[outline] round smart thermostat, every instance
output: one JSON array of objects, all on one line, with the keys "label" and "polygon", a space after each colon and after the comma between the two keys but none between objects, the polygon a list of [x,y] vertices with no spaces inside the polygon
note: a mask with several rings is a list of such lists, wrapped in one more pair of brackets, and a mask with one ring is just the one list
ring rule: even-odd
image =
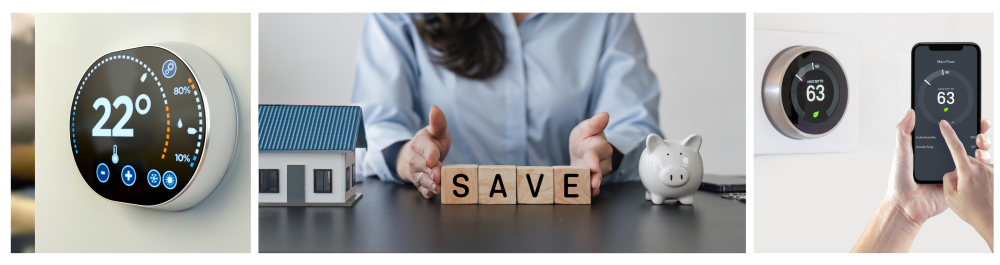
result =
[{"label": "round smart thermostat", "polygon": [[74,91],[69,121],[70,145],[76,164],[84,180],[95,193],[111,201],[137,206],[173,211],[183,210],[198,204],[212,193],[220,183],[228,170],[236,149],[237,129],[237,111],[232,89],[222,68],[209,54],[190,44],[170,42],[119,50],[102,55],[87,68]]},{"label": "round smart thermostat", "polygon": [[764,111],[773,127],[783,135],[793,139],[813,139],[825,136],[836,128],[844,116],[847,106],[849,92],[848,83],[842,66],[832,54],[821,48],[808,46],[792,46],[781,51],[771,60],[762,79],[761,96]]}]

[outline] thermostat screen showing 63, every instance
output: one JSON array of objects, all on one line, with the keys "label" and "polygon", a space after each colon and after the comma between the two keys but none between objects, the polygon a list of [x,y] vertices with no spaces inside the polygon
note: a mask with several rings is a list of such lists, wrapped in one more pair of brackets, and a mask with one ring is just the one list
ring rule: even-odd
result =
[{"label": "thermostat screen showing 63", "polygon": [[71,146],[78,168],[88,185],[101,196],[114,201],[127,202],[139,205],[157,205],[171,200],[186,187],[199,167],[199,158],[204,151],[207,128],[207,111],[198,81],[184,61],[168,50],[154,46],[143,46],[114,52],[104,55],[87,68],[76,88],[69,123]]},{"label": "thermostat screen showing 63", "polygon": [[914,176],[918,181],[931,182],[940,182],[944,174],[955,169],[952,156],[939,128],[939,121],[944,120],[951,124],[969,155],[973,157],[977,146],[975,140],[979,130],[979,52],[977,47],[971,44],[965,45],[936,46],[932,45],[917,45],[913,51],[913,102],[916,119],[913,135],[914,167]]}]

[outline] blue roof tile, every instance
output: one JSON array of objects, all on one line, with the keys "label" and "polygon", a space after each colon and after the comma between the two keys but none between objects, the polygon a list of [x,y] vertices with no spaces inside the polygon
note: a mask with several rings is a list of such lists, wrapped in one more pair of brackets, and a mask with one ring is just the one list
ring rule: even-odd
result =
[{"label": "blue roof tile", "polygon": [[272,152],[316,151],[323,152],[353,151],[355,147],[366,148],[366,140],[361,107],[355,106],[292,105],[291,105],[259,105],[258,131],[259,151]]}]

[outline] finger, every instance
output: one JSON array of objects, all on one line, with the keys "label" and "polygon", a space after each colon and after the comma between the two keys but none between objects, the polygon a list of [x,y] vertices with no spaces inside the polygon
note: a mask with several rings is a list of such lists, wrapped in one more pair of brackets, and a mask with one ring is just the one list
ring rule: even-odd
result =
[{"label": "finger", "polygon": [[415,152],[425,159],[424,167],[431,168],[435,166],[440,160],[440,147],[436,141],[430,137],[425,135],[420,135],[414,138],[413,142],[412,148]]},{"label": "finger", "polygon": [[434,194],[439,194],[438,187],[437,183],[434,182],[434,177],[433,173],[427,173],[431,170],[428,170],[428,172],[422,172],[417,174],[423,174],[423,175],[419,180],[419,186],[427,189]]},{"label": "finger", "polygon": [[419,185],[418,190],[422,196],[426,199],[430,199],[434,197],[434,194],[430,192],[427,188],[420,186]]},{"label": "finger", "polygon": [[980,149],[981,150],[976,150],[976,159],[981,162],[985,164],[990,164],[992,160],[991,159],[991,155],[987,151]]},{"label": "finger", "polygon": [[980,126],[981,134],[984,134],[989,131],[990,128],[991,130],[992,125],[990,120],[986,119],[981,119],[980,124],[981,122]]},{"label": "finger", "polygon": [[608,124],[609,120],[609,114],[606,112],[602,112],[595,115],[589,119],[585,120],[578,125],[581,131],[583,137],[595,135],[602,133]]},{"label": "finger", "polygon": [[598,154],[595,150],[588,150],[584,156],[584,164],[589,168],[590,172],[590,184],[592,191],[592,197],[597,195],[598,191],[599,193],[600,184],[603,178],[602,171]]},{"label": "finger", "polygon": [[952,155],[953,160],[956,166],[956,170],[959,175],[964,175],[968,172],[970,172],[970,167],[965,148],[956,133],[948,122],[943,119],[939,124],[942,135],[946,142]]},{"label": "finger", "polygon": [[904,148],[908,149],[912,148],[912,141],[911,134],[915,125],[915,120],[914,113],[912,109],[907,111],[904,117],[896,127],[896,141],[897,139],[896,147],[898,152],[900,148]]},{"label": "finger", "polygon": [[429,124],[427,128],[434,138],[440,139],[444,138],[447,131],[447,122],[444,113],[436,106],[432,106],[429,112]]},{"label": "finger", "polygon": [[982,150],[988,150],[991,148],[992,142],[989,136],[985,134],[978,134],[976,138],[976,143],[978,148]]},{"label": "finger", "polygon": [[958,189],[958,174],[954,171],[946,173],[943,177],[943,188],[945,196],[948,197],[954,196]]}]

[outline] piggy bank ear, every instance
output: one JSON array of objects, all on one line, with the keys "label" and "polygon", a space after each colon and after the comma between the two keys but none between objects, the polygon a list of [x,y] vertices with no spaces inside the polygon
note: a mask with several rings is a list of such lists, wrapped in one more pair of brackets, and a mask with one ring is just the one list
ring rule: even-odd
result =
[{"label": "piggy bank ear", "polygon": [[692,134],[686,138],[682,141],[682,145],[694,149],[695,151],[699,151],[700,147],[702,144],[702,138],[700,135],[696,134]]},{"label": "piggy bank ear", "polygon": [[664,140],[658,135],[654,133],[655,134],[650,134],[647,136],[646,143],[646,150],[651,153],[657,148],[660,148],[664,146]]}]

